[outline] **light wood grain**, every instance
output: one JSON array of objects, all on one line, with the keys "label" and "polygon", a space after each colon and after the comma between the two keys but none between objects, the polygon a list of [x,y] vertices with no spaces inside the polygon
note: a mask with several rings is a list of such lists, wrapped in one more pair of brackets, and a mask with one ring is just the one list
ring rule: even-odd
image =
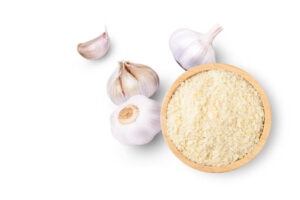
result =
[{"label": "light wood grain", "polygon": [[[224,172],[233,170],[238,168],[246,164],[250,161],[260,152],[264,145],[268,137],[270,131],[271,125],[271,111],[268,99],[264,91],[254,78],[253,78],[246,72],[236,67],[230,65],[218,63],[212,64],[207,64],[195,67],[187,71],[177,78],[168,91],[164,99],[162,107],[161,116],[161,122],[163,135],[166,142],[173,153],[183,162],[189,166],[198,170],[215,173],[218,172]],[[188,79],[196,74],[210,70],[223,70],[237,73],[250,83],[256,89],[259,94],[262,101],[264,110],[265,118],[263,131],[261,137],[259,141],[254,148],[248,155],[241,159],[229,165],[224,166],[220,167],[214,167],[202,165],[194,162],[184,156],[176,147],[168,136],[167,131],[167,110],[169,102],[173,94],[180,85],[180,83]]]}]

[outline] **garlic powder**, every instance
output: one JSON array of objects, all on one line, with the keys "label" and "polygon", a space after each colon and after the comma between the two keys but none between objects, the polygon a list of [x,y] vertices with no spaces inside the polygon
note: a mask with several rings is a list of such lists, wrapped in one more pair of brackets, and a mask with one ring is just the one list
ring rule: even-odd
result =
[{"label": "garlic powder", "polygon": [[167,110],[167,134],[177,148],[185,156],[196,163],[208,166],[224,166],[232,163],[244,157],[251,152],[259,140],[264,126],[264,111],[261,99],[258,93],[249,82],[239,75],[235,73],[222,70],[211,70],[197,74],[181,83],[173,95],[169,102]]}]

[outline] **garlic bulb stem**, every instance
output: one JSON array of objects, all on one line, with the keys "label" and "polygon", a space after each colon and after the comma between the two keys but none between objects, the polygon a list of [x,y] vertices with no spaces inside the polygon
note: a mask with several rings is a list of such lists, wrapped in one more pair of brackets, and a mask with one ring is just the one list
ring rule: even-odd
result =
[{"label": "garlic bulb stem", "polygon": [[215,38],[223,29],[223,27],[222,27],[218,24],[217,24],[213,26],[207,34],[209,36],[208,40],[211,45],[212,43]]}]

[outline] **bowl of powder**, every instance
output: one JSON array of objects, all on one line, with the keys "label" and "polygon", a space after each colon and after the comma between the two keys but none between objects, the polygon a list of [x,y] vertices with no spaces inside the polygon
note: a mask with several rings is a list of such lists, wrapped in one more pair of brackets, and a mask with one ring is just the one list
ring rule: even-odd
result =
[{"label": "bowl of powder", "polygon": [[267,97],[262,88],[248,73],[236,67],[225,64],[215,63],[195,67],[185,72],[176,80],[168,91],[163,102],[161,116],[162,132],[167,143],[172,152],[182,161],[189,166],[202,171],[211,172],[224,172],[236,169],[244,165],[253,159],[260,151],[263,147],[268,137],[271,126],[271,110]]}]

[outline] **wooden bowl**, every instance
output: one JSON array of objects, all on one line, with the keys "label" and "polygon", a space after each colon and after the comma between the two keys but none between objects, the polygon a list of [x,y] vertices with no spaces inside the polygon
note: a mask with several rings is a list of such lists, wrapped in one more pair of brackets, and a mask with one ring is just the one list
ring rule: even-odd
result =
[{"label": "wooden bowl", "polygon": [[[161,119],[162,131],[166,142],[173,153],[183,162],[189,166],[198,170],[209,172],[213,172],[213,173],[230,171],[238,168],[246,164],[250,161],[260,152],[264,145],[268,137],[270,131],[271,125],[271,111],[269,103],[267,97],[262,88],[249,74],[242,70],[236,67],[230,65],[218,63],[212,64],[207,64],[195,67],[187,71],[180,76],[172,85],[168,91],[164,99],[162,107],[161,115]],[[254,148],[248,155],[241,159],[236,161],[233,163],[225,166],[217,167],[208,166],[202,165],[192,161],[183,155],[176,147],[171,140],[167,134],[167,110],[169,102],[173,94],[177,89],[180,85],[180,83],[192,77],[192,76],[205,71],[209,71],[210,70],[223,70],[236,73],[243,77],[246,80],[254,87],[259,94],[263,105],[265,118],[264,121],[264,127],[259,141]]]}]

